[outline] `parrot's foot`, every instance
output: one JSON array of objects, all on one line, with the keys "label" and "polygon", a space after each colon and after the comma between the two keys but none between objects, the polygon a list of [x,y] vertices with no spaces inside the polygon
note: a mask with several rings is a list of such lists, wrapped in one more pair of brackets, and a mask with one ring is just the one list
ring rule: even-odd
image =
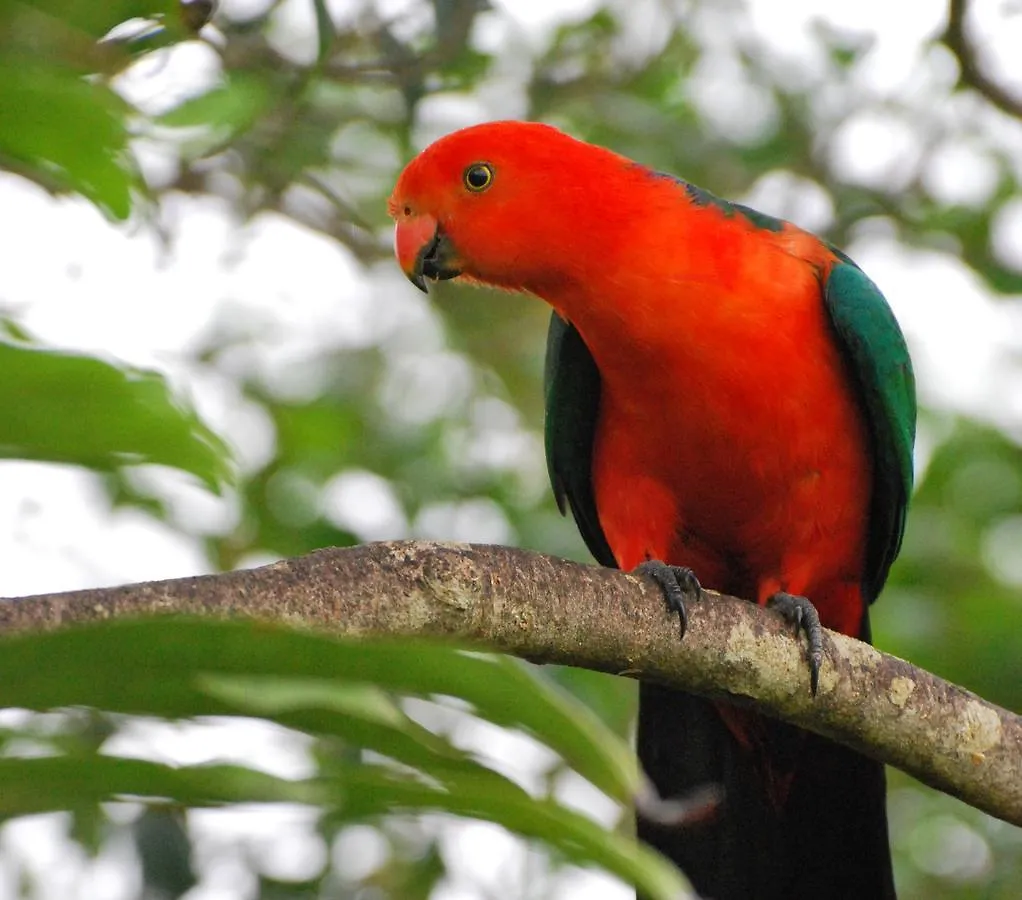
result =
[{"label": "parrot's foot", "polygon": [[669,610],[679,615],[680,635],[683,638],[687,628],[686,594],[694,600],[699,600],[702,595],[702,588],[693,571],[686,567],[670,565],[660,560],[648,560],[641,563],[632,570],[633,574],[644,575],[650,578],[661,588]]},{"label": "parrot's foot", "polygon": [[787,621],[795,626],[796,634],[804,631],[808,643],[811,686],[812,696],[817,694],[820,668],[823,654],[822,637],[822,627],[819,615],[814,605],[805,597],[778,591],[768,599],[766,606],[779,612]]}]

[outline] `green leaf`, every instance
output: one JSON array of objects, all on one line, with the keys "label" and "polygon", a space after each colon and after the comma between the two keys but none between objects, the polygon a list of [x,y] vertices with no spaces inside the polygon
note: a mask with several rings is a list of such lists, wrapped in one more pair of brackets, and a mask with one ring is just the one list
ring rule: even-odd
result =
[{"label": "green leaf", "polygon": [[307,803],[327,807],[335,818],[352,823],[403,812],[438,811],[495,822],[523,836],[541,840],[568,860],[580,865],[599,865],[638,887],[651,900],[677,898],[687,889],[681,874],[654,851],[550,800],[537,800],[491,778],[461,779],[454,790],[434,786],[382,767],[357,764],[339,765],[331,779],[286,780],[239,766],[221,765],[175,767],[150,761],[104,756],[77,758],[0,759],[0,818],[65,809],[112,799],[156,799],[200,808],[233,803]]},{"label": "green leaf", "polygon": [[636,767],[623,743],[568,697],[513,660],[414,641],[340,640],[248,621],[196,621],[167,618],[113,621],[64,631],[13,636],[0,641],[0,705],[37,709],[85,705],[114,712],[176,717],[256,713],[279,724],[321,735],[341,736],[345,743],[377,752],[367,761],[346,753],[326,757],[318,777],[300,782],[285,781],[235,766],[174,767],[83,753],[48,759],[0,759],[0,816],[69,808],[119,797],[153,798],[194,806],[239,802],[304,802],[319,805],[334,823],[374,820],[402,812],[438,811],[495,822],[525,837],[540,840],[561,857],[581,865],[597,865],[636,885],[647,898],[678,897],[686,888],[676,869],[648,848],[549,799],[533,797],[515,783],[408,717],[385,689],[413,696],[448,695],[471,703],[477,713],[495,723],[525,729],[598,784],[627,799]]},{"label": "green leaf", "polygon": [[[479,715],[496,724],[520,728],[558,752],[573,768],[615,799],[628,803],[638,789],[638,768],[629,747],[590,711],[515,659],[493,654],[468,653],[427,641],[338,639],[240,621],[201,621],[171,619],[122,621],[46,634],[5,639],[0,657],[0,706],[20,706],[38,710],[81,703],[119,712],[184,716],[238,711],[214,693],[237,702],[245,683],[237,681],[233,691],[222,682],[208,680],[213,675],[331,678],[370,684],[405,694],[429,698],[434,695],[457,697],[473,705]],[[315,686],[285,685],[262,702],[252,690],[246,694],[254,712],[266,711],[266,704],[293,704],[294,690],[311,691]],[[41,658],[61,660],[62,678],[58,682],[31,661]],[[18,677],[3,678],[8,669]],[[342,702],[338,693],[331,702]]]},{"label": "green leaf", "polygon": [[541,840],[571,862],[581,865],[597,864],[637,887],[641,895],[650,898],[676,898],[689,895],[689,887],[677,869],[653,850],[549,800],[535,799],[523,793],[514,796],[493,779],[461,780],[455,790],[446,791],[408,779],[400,779],[380,768],[360,767],[349,769],[344,778],[344,814],[346,818],[379,817],[403,810],[415,812],[436,810],[497,823],[522,836]]},{"label": "green leaf", "polygon": [[141,798],[175,800],[193,806],[215,806],[230,802],[284,802],[319,803],[327,797],[323,788],[313,782],[292,782],[239,766],[220,765],[177,768],[150,761],[97,755],[85,757],[14,758],[0,759],[0,818],[67,809],[113,799]]},{"label": "green leaf", "polygon": [[200,675],[197,683],[212,696],[224,700],[237,712],[264,716],[287,726],[323,735],[341,736],[347,743],[370,750],[413,768],[451,788],[463,777],[478,779],[492,778],[504,781],[512,793],[521,793],[521,788],[485,767],[438,735],[417,723],[404,713],[391,695],[375,685],[338,680],[283,678],[279,676],[244,676]]},{"label": "green leaf", "polygon": [[49,189],[73,190],[90,199],[107,214],[118,219],[126,219],[131,210],[131,192],[139,181],[129,162],[126,125],[127,105],[107,86],[71,76],[59,69],[36,65],[0,65],[0,165],[7,156],[19,171]]},{"label": "green leaf", "polygon": [[191,473],[216,490],[231,479],[229,452],[224,443],[172,395],[163,377],[154,372],[113,365],[95,358],[38,347],[0,336],[0,457],[72,463],[99,470],[111,470],[127,464],[153,463],[168,465]]},{"label": "green leaf", "polygon": [[218,133],[235,134],[249,128],[269,104],[270,94],[264,82],[243,73],[233,73],[225,83],[197,96],[190,98],[158,117],[157,122],[161,125],[174,128],[205,127],[212,129]]},{"label": "green leaf", "polygon": [[16,0],[0,0],[0,6],[31,6],[52,17],[55,21],[82,31],[97,42],[116,26],[131,19],[161,18],[171,23],[175,22],[179,15],[178,8],[180,0],[105,0],[99,3],[92,0],[27,0],[23,3]]},{"label": "green leaf", "polygon": [[637,682],[633,679],[620,677],[601,672],[566,666],[547,665],[543,667],[542,673],[598,715],[602,721],[623,739],[627,739],[634,721],[637,698]]},{"label": "green leaf", "polygon": [[317,62],[322,65],[328,58],[332,49],[336,35],[334,25],[325,0],[312,0],[315,12],[317,29]]}]

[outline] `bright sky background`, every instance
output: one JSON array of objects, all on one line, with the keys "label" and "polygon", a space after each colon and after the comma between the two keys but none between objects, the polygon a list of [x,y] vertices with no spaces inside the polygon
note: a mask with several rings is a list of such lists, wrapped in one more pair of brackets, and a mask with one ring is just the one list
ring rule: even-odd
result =
[{"label": "bright sky background", "polygon": [[[196,372],[185,362],[186,351],[212,327],[240,309],[265,327],[266,344],[236,361],[240,371],[260,371],[276,385],[288,384],[292,363],[327,347],[359,346],[406,327],[431,341],[425,301],[392,269],[367,278],[343,248],[277,215],[264,215],[240,230],[219,201],[203,197],[171,197],[167,217],[176,235],[170,249],[144,228],[111,226],[83,200],[55,199],[15,176],[0,175],[0,306],[46,342],[161,369],[192,396],[211,424],[234,440],[244,465],[257,465],[273,452],[273,434],[260,411],[242,401],[232,381]],[[0,594],[8,596],[196,574],[208,569],[199,547],[138,511],[110,511],[91,475],[68,467],[2,461],[0,471]],[[930,404],[977,413],[1020,433],[1022,382],[1017,356],[1022,343],[1022,304],[994,302],[974,276],[950,255],[906,250],[884,234],[872,234],[847,248],[887,295],[910,339],[923,399]],[[941,28],[946,3],[867,0],[822,6],[811,0],[756,0],[744,27],[768,37],[779,55],[811,69],[815,63],[807,25],[813,17],[874,40],[862,86],[880,98],[921,92],[918,63],[921,44]],[[61,827],[52,816],[0,827],[0,855],[15,853],[62,899],[115,900],[132,895],[119,865],[129,848],[115,848],[108,860],[90,868],[54,836]],[[292,741],[261,725],[241,728],[210,727],[200,743],[173,728],[124,739],[124,752],[153,750],[175,759],[243,758],[250,747],[260,747],[260,765],[298,775],[303,763]],[[850,176],[867,184],[895,178],[921,151],[919,136],[878,114],[848,123],[835,151]],[[245,836],[270,873],[284,877],[316,869],[316,842],[291,837],[281,846],[279,820],[252,812],[199,814],[194,821],[221,848]],[[499,829],[476,824],[450,830],[451,855],[465,870],[443,894],[444,900],[468,900],[466,884],[481,881],[496,890],[523,871],[514,845]],[[480,30],[481,42],[539,42],[557,22],[584,16],[597,5],[589,0],[503,0],[497,4],[512,20],[492,16]],[[129,79],[124,88],[133,99],[164,107],[215,73],[210,54],[191,46]],[[929,163],[926,178],[947,201],[982,203],[992,186],[992,173],[972,147],[946,147]],[[422,140],[479,119],[521,114],[514,92],[484,92],[476,97],[432,100],[423,115]],[[339,484],[332,499],[337,517],[363,523],[366,537],[399,537],[405,526],[386,505],[387,494],[365,481]],[[230,500],[213,499],[182,477],[163,471],[142,471],[172,498],[177,516],[215,531],[229,527],[236,510]],[[831,213],[827,200],[780,179],[764,179],[747,199],[756,207],[795,218],[810,227],[825,227]],[[1022,40],[1022,17],[997,18],[993,0],[981,0],[975,36],[991,42],[988,60],[993,72],[1008,78]],[[220,858],[188,900],[241,900],[239,859]],[[729,93],[711,72],[692,88],[707,107],[734,123],[755,95]],[[1001,257],[1022,268],[1022,200],[999,221],[994,244]],[[631,895],[603,879],[578,875],[562,896],[613,899]],[[632,40],[656,42],[662,33],[651,5],[639,0],[631,8]],[[486,745],[512,767],[532,758],[519,739],[508,735]],[[14,873],[0,857],[0,900],[16,897]],[[373,860],[372,832],[344,851],[349,859]],[[303,0],[290,0],[288,19],[299,31],[312,17]],[[150,151],[143,155],[147,173],[158,179],[168,163]],[[1019,130],[992,125],[997,140],[1022,148]],[[224,0],[225,9],[262,8],[259,0]],[[311,820],[304,810],[287,814],[311,832]],[[386,0],[387,11],[401,13],[408,3]],[[384,504],[365,513],[366,496]],[[337,0],[338,17],[352,14]]]}]

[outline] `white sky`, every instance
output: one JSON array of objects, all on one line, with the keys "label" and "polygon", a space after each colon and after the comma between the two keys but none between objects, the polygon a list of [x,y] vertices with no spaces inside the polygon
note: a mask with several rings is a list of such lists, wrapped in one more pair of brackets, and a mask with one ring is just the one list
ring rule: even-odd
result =
[{"label": "white sky", "polygon": [[[221,202],[208,198],[173,198],[168,207],[176,239],[169,253],[144,229],[111,225],[84,201],[56,200],[21,179],[0,174],[1,306],[45,341],[164,370],[239,447],[243,465],[256,465],[273,452],[273,434],[259,410],[242,403],[231,380],[192,370],[184,356],[209,328],[239,310],[262,326],[266,344],[236,361],[240,370],[265,372],[274,383],[305,390],[294,363],[329,347],[359,346],[404,322],[428,335],[429,319],[422,300],[394,269],[369,281],[343,248],[279,216],[262,216],[240,233]],[[205,572],[206,565],[198,546],[137,511],[109,511],[92,477],[71,467],[0,461],[0,595],[12,596]],[[1017,360],[1022,334],[1019,304],[994,301],[974,276],[950,255],[908,250],[882,234],[870,234],[848,249],[889,298],[910,339],[923,399],[932,405],[979,413],[1017,431],[1022,418],[1022,386]],[[919,47],[942,25],[944,2],[889,3],[872,0],[822,7],[811,0],[756,0],[745,27],[769,38],[779,56],[814,66],[808,22],[824,15],[831,25],[875,41],[862,74],[863,88],[882,98],[919,92]],[[119,873],[118,857],[91,870],[51,838],[60,828],[49,817],[0,829],[0,848],[27,862],[60,899],[119,900],[131,893]],[[877,115],[850,122],[834,152],[851,176],[867,184],[892,176],[920,151],[919,138]],[[478,879],[497,888],[521,862],[499,833],[481,824],[450,831],[464,870],[444,895],[445,900],[470,896],[467,885]],[[559,21],[583,16],[597,5],[589,0],[502,2],[496,6],[518,23],[511,26],[494,16],[482,27],[480,41],[538,41]],[[971,147],[962,144],[935,153],[926,176],[950,202],[980,202],[991,186],[988,168]],[[129,83],[130,94],[150,104],[164,106],[211,72],[209,56],[194,47]],[[147,471],[138,476],[159,483],[184,521],[204,521],[211,530],[229,527],[236,512],[230,500],[216,500],[173,473]],[[831,213],[827,201],[784,180],[763,180],[752,192],[753,204],[823,228]],[[422,137],[495,114],[515,115],[515,96],[484,90],[478,98],[440,102],[428,109]],[[992,0],[984,0],[975,32],[989,42],[991,69],[1010,78],[1010,60],[1022,43],[1022,17],[1000,18]],[[248,747],[272,745],[278,737],[246,728],[205,734],[199,758],[244,757]],[[222,835],[248,835],[252,846],[268,846],[264,832],[277,833],[276,819],[234,815],[196,825]],[[241,866],[222,862],[188,900],[226,900],[245,895],[232,886]],[[1001,256],[1022,266],[1022,202],[1001,222],[995,240]],[[574,875],[561,896],[615,899],[631,895],[594,876]],[[631,19],[635,40],[658,41],[657,17],[649,4],[639,2]],[[0,900],[16,896],[13,871],[0,860]],[[382,506],[369,516],[383,532],[397,520]],[[349,496],[387,498],[363,479]],[[288,16],[294,22],[308,21],[308,8],[292,0]],[[224,0],[226,10],[259,9],[257,0]],[[387,12],[401,12],[409,3],[386,0]],[[1011,143],[1020,134],[1007,128],[996,139]],[[726,112],[727,98],[717,94],[711,105]],[[158,175],[161,161],[147,156],[147,165]],[[346,516],[342,483],[337,515]],[[178,758],[197,752],[181,745]],[[493,864],[503,845],[504,864]]]}]

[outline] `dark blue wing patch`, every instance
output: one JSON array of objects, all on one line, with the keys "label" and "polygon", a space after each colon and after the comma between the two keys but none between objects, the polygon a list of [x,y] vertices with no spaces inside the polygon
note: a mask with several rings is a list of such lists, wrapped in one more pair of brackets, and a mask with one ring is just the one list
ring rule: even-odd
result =
[{"label": "dark blue wing patch", "polygon": [[559,508],[563,514],[569,506],[585,543],[597,561],[606,566],[618,566],[599,522],[592,482],[592,462],[599,412],[601,381],[595,362],[577,330],[554,312],[549,326],[545,367],[545,445],[549,476]]}]

